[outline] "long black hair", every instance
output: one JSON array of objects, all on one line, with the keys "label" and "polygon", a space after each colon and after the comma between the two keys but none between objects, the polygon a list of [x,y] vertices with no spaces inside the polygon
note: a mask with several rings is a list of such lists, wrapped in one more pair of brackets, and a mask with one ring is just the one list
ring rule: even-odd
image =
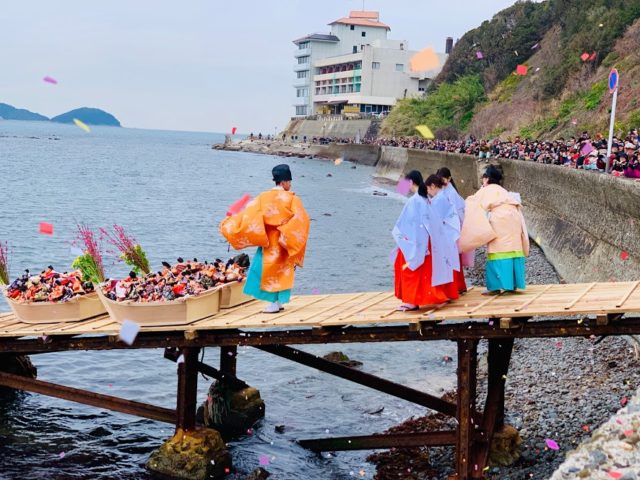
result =
[{"label": "long black hair", "polygon": [[439,176],[443,178],[448,180],[448,181],[453,187],[456,191],[458,191],[457,187],[455,183],[450,170],[446,167],[442,167],[435,173]]},{"label": "long black hair", "polygon": [[416,170],[412,170],[406,174],[404,178],[411,181],[414,184],[418,186],[418,194],[424,198],[428,198],[428,194],[426,186],[424,183],[422,174]]},{"label": "long black hair", "polygon": [[424,185],[429,186],[433,185],[438,188],[442,188],[444,187],[444,183],[441,176],[435,174],[431,174],[426,180]]},{"label": "long black hair", "polygon": [[494,184],[501,185],[503,177],[502,172],[498,168],[493,165],[488,166],[483,175],[483,178],[487,178],[489,184]]}]

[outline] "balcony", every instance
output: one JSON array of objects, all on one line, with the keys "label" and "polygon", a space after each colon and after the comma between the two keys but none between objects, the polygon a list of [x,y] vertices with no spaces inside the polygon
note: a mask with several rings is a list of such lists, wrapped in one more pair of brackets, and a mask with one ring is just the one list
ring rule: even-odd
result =
[{"label": "balcony", "polygon": [[309,70],[311,69],[311,65],[308,63],[302,64],[298,64],[297,62],[293,65],[293,69],[295,73],[296,72],[304,70]]},{"label": "balcony", "polygon": [[295,78],[293,82],[293,86],[296,87],[306,87],[310,86],[310,82],[311,83],[309,78]]},{"label": "balcony", "polygon": [[312,50],[309,46],[309,48],[299,50],[295,50],[294,57],[296,58],[304,56],[309,56],[312,54]]}]

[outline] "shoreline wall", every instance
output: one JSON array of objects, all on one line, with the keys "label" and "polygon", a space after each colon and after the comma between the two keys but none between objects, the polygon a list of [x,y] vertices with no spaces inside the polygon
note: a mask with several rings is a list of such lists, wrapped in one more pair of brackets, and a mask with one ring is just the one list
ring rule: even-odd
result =
[{"label": "shoreline wall", "polygon": [[[498,159],[491,162],[502,166],[505,177],[504,188],[520,193],[523,199],[524,211],[530,236],[540,245],[546,256],[564,280],[569,282],[620,281],[640,280],[640,183],[617,178],[607,175],[524,161]],[[389,147],[370,147],[379,149],[379,157],[376,165],[376,176],[387,181],[396,182],[407,172],[415,168],[425,174],[434,173],[438,168],[446,166],[451,170],[459,190],[464,197],[474,193],[480,186],[480,174],[487,164],[467,155]],[[360,145],[340,145],[344,157],[358,163]],[[374,156],[369,149],[367,162]]]}]

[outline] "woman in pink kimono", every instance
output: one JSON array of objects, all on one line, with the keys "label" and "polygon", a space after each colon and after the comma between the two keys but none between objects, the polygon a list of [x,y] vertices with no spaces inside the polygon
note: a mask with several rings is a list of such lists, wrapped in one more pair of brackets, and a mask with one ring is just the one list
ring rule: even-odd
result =
[{"label": "woman in pink kimono", "polygon": [[460,244],[461,251],[469,251],[487,244],[487,258],[485,274],[487,290],[485,294],[497,294],[503,291],[512,292],[518,289],[525,289],[525,258],[529,252],[529,240],[524,218],[521,211],[521,203],[518,195],[507,191],[501,186],[502,174],[495,166],[489,166],[482,177],[483,187],[475,194],[466,199],[465,220],[462,228]]}]

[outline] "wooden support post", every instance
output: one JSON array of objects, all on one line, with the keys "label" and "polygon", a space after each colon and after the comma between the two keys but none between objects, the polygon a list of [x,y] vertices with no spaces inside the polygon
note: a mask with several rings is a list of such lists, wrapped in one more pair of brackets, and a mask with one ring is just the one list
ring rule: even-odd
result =
[{"label": "wooden support post", "polygon": [[201,348],[185,347],[181,349],[183,361],[178,364],[178,387],[177,410],[177,429],[192,430],[195,428],[196,418],[197,396],[198,364],[198,355]]},{"label": "wooden support post", "polygon": [[494,432],[501,429],[504,424],[504,406],[505,394],[504,390],[514,342],[513,338],[489,340],[488,363],[488,387],[481,427],[482,439],[475,448],[472,462],[474,466],[472,478],[483,478],[483,471],[487,462]]},{"label": "wooden support post", "polygon": [[474,401],[476,378],[476,370],[475,370],[478,340],[458,340],[458,384],[457,391],[458,413],[458,420],[456,450],[456,464],[457,480],[469,480],[471,472],[471,458],[475,434],[473,430],[472,416]]},{"label": "wooden support post", "polygon": [[236,375],[236,369],[237,361],[236,363],[237,353],[237,346],[221,346],[220,349],[220,371],[224,374],[230,374],[235,377]]}]

